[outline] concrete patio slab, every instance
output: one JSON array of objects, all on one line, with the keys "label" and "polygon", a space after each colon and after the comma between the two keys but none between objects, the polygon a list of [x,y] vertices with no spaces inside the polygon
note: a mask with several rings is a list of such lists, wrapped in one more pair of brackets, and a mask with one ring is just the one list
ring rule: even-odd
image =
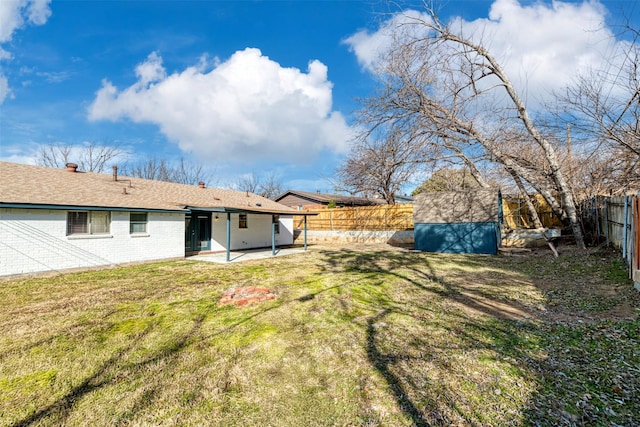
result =
[{"label": "concrete patio slab", "polygon": [[[239,262],[260,259],[264,259],[301,253],[305,252],[304,248],[300,247],[293,247],[289,248],[277,248],[274,256],[271,248],[256,249],[240,251],[231,251],[230,256],[230,262]],[[192,260],[219,263],[225,264],[227,255],[226,252],[216,252],[218,253],[204,254],[200,254],[192,256],[189,256],[185,259]]]}]

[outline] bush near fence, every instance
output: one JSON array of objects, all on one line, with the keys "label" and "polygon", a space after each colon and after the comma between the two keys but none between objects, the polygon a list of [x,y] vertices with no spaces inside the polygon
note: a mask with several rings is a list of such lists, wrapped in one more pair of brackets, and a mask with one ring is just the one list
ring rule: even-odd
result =
[{"label": "bush near fence", "polygon": [[[313,212],[319,215],[307,217],[307,229],[315,231],[365,231],[413,230],[413,204],[397,204],[395,205],[383,205],[335,208],[331,209],[324,207],[305,209],[306,212]],[[503,199],[503,213],[506,226],[511,229],[532,228],[527,206],[522,198],[509,197]],[[561,222],[553,215],[550,208],[542,198],[538,197],[535,204],[542,222],[544,226],[550,228],[563,226]],[[294,229],[304,229],[304,217],[294,215]]]}]

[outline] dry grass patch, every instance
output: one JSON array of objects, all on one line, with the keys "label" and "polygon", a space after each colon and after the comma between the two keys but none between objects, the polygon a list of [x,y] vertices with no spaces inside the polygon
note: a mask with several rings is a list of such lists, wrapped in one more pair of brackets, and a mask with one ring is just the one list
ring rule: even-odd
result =
[{"label": "dry grass patch", "polygon": [[[640,297],[632,289],[615,254],[600,250],[578,255],[568,248],[557,261],[545,252],[519,257],[425,254],[390,247],[314,247],[309,253],[229,265],[184,261],[4,282],[0,284],[0,425],[188,425],[269,426],[554,425],[639,425],[640,353],[638,346]],[[244,308],[217,304],[226,289],[242,286],[261,286],[271,288],[279,298]]]}]

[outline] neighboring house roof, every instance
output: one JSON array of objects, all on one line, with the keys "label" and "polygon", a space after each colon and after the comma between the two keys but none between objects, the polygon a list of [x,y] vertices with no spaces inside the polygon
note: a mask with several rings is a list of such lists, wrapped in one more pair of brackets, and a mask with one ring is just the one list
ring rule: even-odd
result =
[{"label": "neighboring house roof", "polygon": [[394,195],[396,203],[412,203],[414,202],[414,198],[410,196],[404,195]]},{"label": "neighboring house roof", "polygon": [[296,210],[252,193],[214,188],[206,188],[196,185],[189,185],[119,176],[115,179],[114,175],[82,172],[72,172],[67,169],[59,169],[4,162],[0,162],[0,207],[64,207],[90,208],[94,207],[137,210],[185,211],[190,208],[220,211],[241,211],[261,213],[288,214],[297,214]]},{"label": "neighboring house roof", "polygon": [[350,196],[334,194],[320,193],[309,192],[290,190],[285,192],[274,199],[277,202],[289,196],[295,196],[309,201],[309,204],[327,204],[332,201],[339,205],[356,206],[363,206],[370,205],[385,204],[384,200]]}]

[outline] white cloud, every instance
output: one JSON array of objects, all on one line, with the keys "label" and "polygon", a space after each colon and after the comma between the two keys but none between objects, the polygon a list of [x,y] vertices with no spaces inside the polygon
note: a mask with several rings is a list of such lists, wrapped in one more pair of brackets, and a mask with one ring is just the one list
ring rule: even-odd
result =
[{"label": "white cloud", "polygon": [[49,6],[50,0],[2,0],[0,3],[0,44],[11,40],[14,32],[19,29],[23,28],[26,24],[39,25],[44,25],[51,14]]},{"label": "white cloud", "polygon": [[205,59],[181,72],[168,75],[162,64],[162,58],[155,52],[135,68],[138,82],[120,91],[106,79],[89,109],[89,120],[118,120],[127,118],[135,122],[156,123],[168,139],[177,142],[183,151],[191,152],[202,159],[219,162],[258,162],[269,159],[296,162],[311,160],[323,150],[345,152],[351,131],[340,112],[332,111],[332,83],[327,80],[327,66],[316,60],[310,62],[306,73],[296,68],[286,68],[265,56],[257,49],[248,48],[237,52],[224,62],[216,60],[214,68],[207,71]]},{"label": "white cloud", "polygon": [[39,145],[33,142],[24,142],[22,143],[13,145],[5,144],[0,145],[0,161],[3,161],[15,163],[30,164],[35,165],[37,162],[37,152]]},{"label": "white cloud", "polygon": [[412,25],[424,21],[429,21],[427,14],[412,10],[408,10],[395,14],[389,19],[383,23],[377,31],[371,32],[364,30],[359,31],[343,40],[344,44],[348,45],[350,50],[355,54],[360,65],[366,70],[371,72],[375,71],[376,65],[394,43],[394,37],[400,37],[402,32],[408,32],[409,35],[418,36],[422,29],[419,25]]},{"label": "white cloud", "polygon": [[[470,21],[455,16],[450,22],[453,28],[458,28],[468,37],[476,41],[481,40],[501,63],[512,80],[530,100],[542,100],[553,91],[570,83],[577,74],[588,72],[589,68],[606,67],[612,59],[612,53],[617,50],[614,34],[606,25],[607,10],[596,0],[573,3],[558,1],[535,2],[525,7],[518,0],[494,0],[487,17]],[[400,23],[426,18],[414,11],[406,11],[385,22],[376,33],[358,32],[345,40],[365,69],[372,71],[379,52],[384,52],[391,44],[390,31]]]},{"label": "white cloud", "polygon": [[[0,43],[5,43],[11,40],[15,31],[22,28],[27,24],[38,25],[43,25],[51,14],[49,6],[50,0],[0,0]],[[11,95],[11,90],[7,79],[0,68],[0,106],[6,98]],[[4,49],[0,45],[0,61],[12,59],[12,54]]]},{"label": "white cloud", "polygon": [[13,55],[9,52],[0,47],[0,61],[5,60],[9,60],[13,58]]},{"label": "white cloud", "polygon": [[8,81],[6,77],[4,75],[0,74],[0,105],[3,103],[4,99],[8,96],[10,96],[11,92],[9,88]]}]

